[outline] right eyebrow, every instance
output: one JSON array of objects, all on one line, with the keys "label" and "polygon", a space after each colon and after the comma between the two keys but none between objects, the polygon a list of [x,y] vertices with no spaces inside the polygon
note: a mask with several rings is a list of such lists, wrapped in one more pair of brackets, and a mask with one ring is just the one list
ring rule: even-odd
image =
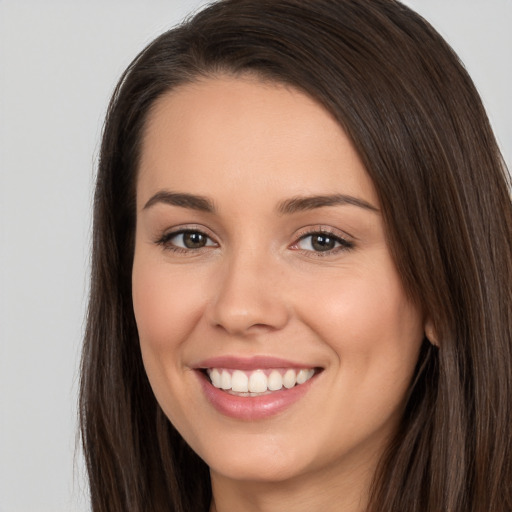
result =
[{"label": "right eyebrow", "polygon": [[212,201],[206,197],[185,193],[181,193],[165,190],[161,190],[152,196],[146,203],[142,209],[147,209],[155,205],[160,203],[197,210],[210,213],[215,213],[215,207]]},{"label": "right eyebrow", "polygon": [[284,201],[279,204],[278,209],[279,213],[284,214],[292,214],[301,211],[313,210],[313,209],[331,206],[346,205],[356,206],[373,212],[379,212],[379,209],[370,203],[360,198],[343,194],[333,194],[331,195],[305,196],[295,197]]}]

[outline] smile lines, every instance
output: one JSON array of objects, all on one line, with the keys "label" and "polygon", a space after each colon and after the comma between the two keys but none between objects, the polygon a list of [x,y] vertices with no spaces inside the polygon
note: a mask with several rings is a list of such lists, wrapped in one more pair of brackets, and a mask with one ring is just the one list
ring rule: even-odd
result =
[{"label": "smile lines", "polygon": [[240,370],[231,371],[226,369],[218,368],[212,368],[205,371],[214,387],[233,393],[244,393],[244,396],[255,396],[251,394],[259,394],[272,392],[281,390],[283,388],[290,389],[297,385],[302,384],[312,378],[315,373],[315,369],[274,369],[270,371],[259,369],[248,372]]}]

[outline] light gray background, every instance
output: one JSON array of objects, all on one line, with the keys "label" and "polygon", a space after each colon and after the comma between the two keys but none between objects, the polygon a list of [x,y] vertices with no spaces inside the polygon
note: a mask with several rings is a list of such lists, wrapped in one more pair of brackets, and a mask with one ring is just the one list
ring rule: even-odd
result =
[{"label": "light gray background", "polygon": [[[70,0],[0,0],[0,512],[63,512],[88,510],[86,485],[80,451],[75,452],[77,373],[87,291],[87,276],[92,186],[102,122],[110,92],[123,69],[146,43],[201,4],[202,0],[115,0],[82,2]],[[481,93],[509,167],[512,161],[512,30],[512,0],[407,0],[408,4],[424,15],[445,36],[465,62]]]}]

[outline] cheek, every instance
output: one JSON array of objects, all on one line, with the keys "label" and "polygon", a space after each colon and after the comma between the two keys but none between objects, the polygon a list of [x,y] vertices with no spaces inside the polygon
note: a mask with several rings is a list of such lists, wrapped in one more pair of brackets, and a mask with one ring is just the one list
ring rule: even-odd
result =
[{"label": "cheek", "polygon": [[302,317],[314,331],[318,332],[335,353],[339,363],[344,366],[346,371],[368,379],[402,375],[407,380],[415,366],[420,344],[423,338],[423,324],[421,314],[405,295],[399,278],[389,257],[385,254],[375,253],[370,264],[362,266],[355,271],[345,272],[340,271],[338,278],[330,280],[320,289],[310,282],[308,302],[310,309],[302,308]]},{"label": "cheek", "polygon": [[142,348],[148,345],[154,350],[160,352],[176,348],[187,336],[194,327],[201,314],[203,299],[201,295],[201,287],[192,285],[178,272],[170,272],[168,266],[156,263],[146,262],[141,258],[135,257],[132,276],[132,292],[134,312]]},{"label": "cheek", "polygon": [[190,377],[190,372],[184,364],[183,351],[187,339],[196,326],[201,309],[201,298],[200,287],[187,285],[183,272],[169,271],[169,265],[148,255],[135,253],[132,275],[132,295],[134,312],[138,330],[143,363],[157,401],[171,421],[177,425],[187,424],[183,416],[184,404],[194,403],[197,398],[188,395],[189,391],[185,385]]},{"label": "cheek", "polygon": [[324,423],[327,438],[342,434],[347,446],[378,433],[392,432],[399,420],[409,386],[416,364],[423,336],[423,331],[421,315],[404,294],[399,278],[393,267],[381,267],[373,272],[368,265],[363,271],[340,277],[339,281],[330,283],[328,288],[309,297],[310,311],[302,310],[302,317],[330,349],[332,356],[328,386],[332,391],[330,420]]}]

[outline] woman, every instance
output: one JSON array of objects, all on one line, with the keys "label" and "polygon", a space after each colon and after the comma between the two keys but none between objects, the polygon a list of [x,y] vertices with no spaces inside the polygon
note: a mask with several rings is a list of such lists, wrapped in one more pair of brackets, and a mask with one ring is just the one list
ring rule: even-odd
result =
[{"label": "woman", "polygon": [[511,481],[512,211],[506,171],[477,92],[452,50],[424,20],[398,2],[387,0],[228,0],[216,3],[151,43],[125,71],[111,102],[104,131],[95,200],[91,296],[82,367],[81,406],[82,432],[94,511],[163,511],[302,510],[466,512],[512,511]]}]

